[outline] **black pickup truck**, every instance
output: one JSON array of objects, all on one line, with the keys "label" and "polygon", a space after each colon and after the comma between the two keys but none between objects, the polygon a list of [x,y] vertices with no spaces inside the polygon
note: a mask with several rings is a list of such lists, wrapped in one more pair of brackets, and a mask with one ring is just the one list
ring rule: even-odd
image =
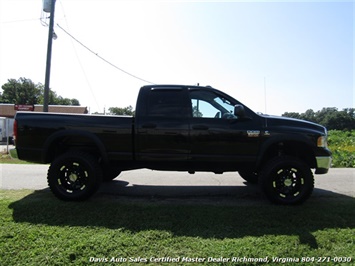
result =
[{"label": "black pickup truck", "polygon": [[315,169],[315,174],[326,174],[331,164],[331,154],[327,147],[327,130],[322,126],[305,121],[257,114],[230,96],[211,87],[176,85],[151,85],[142,87],[139,93],[134,117],[126,116],[110,116],[20,112],[16,114],[14,128],[16,147],[19,159],[39,163],[50,164],[47,177],[49,186],[53,193],[62,200],[84,200],[96,192],[102,181],[110,181],[119,175],[121,171],[145,168],[157,170],[184,171],[191,173],[198,171],[208,171],[219,173],[230,171],[238,171],[240,176],[250,183],[259,183],[262,190],[272,202],[284,204],[297,204],[306,200],[312,193],[314,186],[314,178],[311,169]]}]

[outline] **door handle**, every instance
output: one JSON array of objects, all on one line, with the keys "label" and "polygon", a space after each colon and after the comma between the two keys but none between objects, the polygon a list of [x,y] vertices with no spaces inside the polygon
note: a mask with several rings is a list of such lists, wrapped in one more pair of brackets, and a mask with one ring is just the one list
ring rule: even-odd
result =
[{"label": "door handle", "polygon": [[208,126],[204,125],[196,125],[192,126],[192,129],[195,130],[207,130],[210,128]]},{"label": "door handle", "polygon": [[142,127],[142,128],[151,129],[155,128],[158,126],[156,124],[152,123],[145,123],[147,124],[143,124]]}]

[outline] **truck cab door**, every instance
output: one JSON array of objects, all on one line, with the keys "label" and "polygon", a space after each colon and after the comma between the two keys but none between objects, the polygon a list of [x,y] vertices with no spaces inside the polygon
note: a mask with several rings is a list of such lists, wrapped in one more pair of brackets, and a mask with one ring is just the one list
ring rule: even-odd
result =
[{"label": "truck cab door", "polygon": [[[235,100],[226,96],[214,91],[194,89],[189,89],[189,97],[191,101],[192,111],[192,116],[190,120],[191,156],[192,163],[208,165],[210,164],[212,169],[216,167],[211,164],[216,163],[222,165],[229,165],[243,164],[255,161],[258,151],[260,138],[258,132],[258,124],[256,120],[251,117],[239,117],[233,113],[236,105]],[[254,135],[249,134],[252,131]]]},{"label": "truck cab door", "polygon": [[137,161],[176,162],[186,161],[190,152],[189,133],[189,128],[187,115],[189,114],[187,106],[188,106],[187,90],[183,88],[160,88],[152,88],[144,92],[146,94],[141,96],[144,101],[140,101],[141,106],[138,118],[137,116],[135,145],[136,149],[135,152]]}]

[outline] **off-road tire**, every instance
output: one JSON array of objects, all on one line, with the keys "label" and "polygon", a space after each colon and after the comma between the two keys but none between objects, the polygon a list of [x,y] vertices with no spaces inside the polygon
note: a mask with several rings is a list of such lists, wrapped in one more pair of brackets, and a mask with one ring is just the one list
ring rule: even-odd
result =
[{"label": "off-road tire", "polygon": [[62,200],[69,201],[79,201],[87,199],[97,191],[102,181],[102,171],[98,162],[92,155],[84,152],[74,152],[76,151],[63,154],[54,160],[49,167],[47,178],[49,187],[56,197]]},{"label": "off-road tire", "polygon": [[260,174],[259,183],[266,196],[271,202],[279,204],[290,205],[300,204],[309,198],[312,193],[314,186],[314,179],[313,174],[308,165],[298,158],[290,156],[282,156],[270,160],[269,162],[265,164]]}]

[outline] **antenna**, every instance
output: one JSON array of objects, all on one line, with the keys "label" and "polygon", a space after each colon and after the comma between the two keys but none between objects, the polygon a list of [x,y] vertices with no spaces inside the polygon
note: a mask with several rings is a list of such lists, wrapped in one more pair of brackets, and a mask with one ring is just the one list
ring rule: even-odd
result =
[{"label": "antenna", "polygon": [[267,114],[267,100],[266,85],[266,77],[264,77],[264,102],[265,110],[265,114]]}]

